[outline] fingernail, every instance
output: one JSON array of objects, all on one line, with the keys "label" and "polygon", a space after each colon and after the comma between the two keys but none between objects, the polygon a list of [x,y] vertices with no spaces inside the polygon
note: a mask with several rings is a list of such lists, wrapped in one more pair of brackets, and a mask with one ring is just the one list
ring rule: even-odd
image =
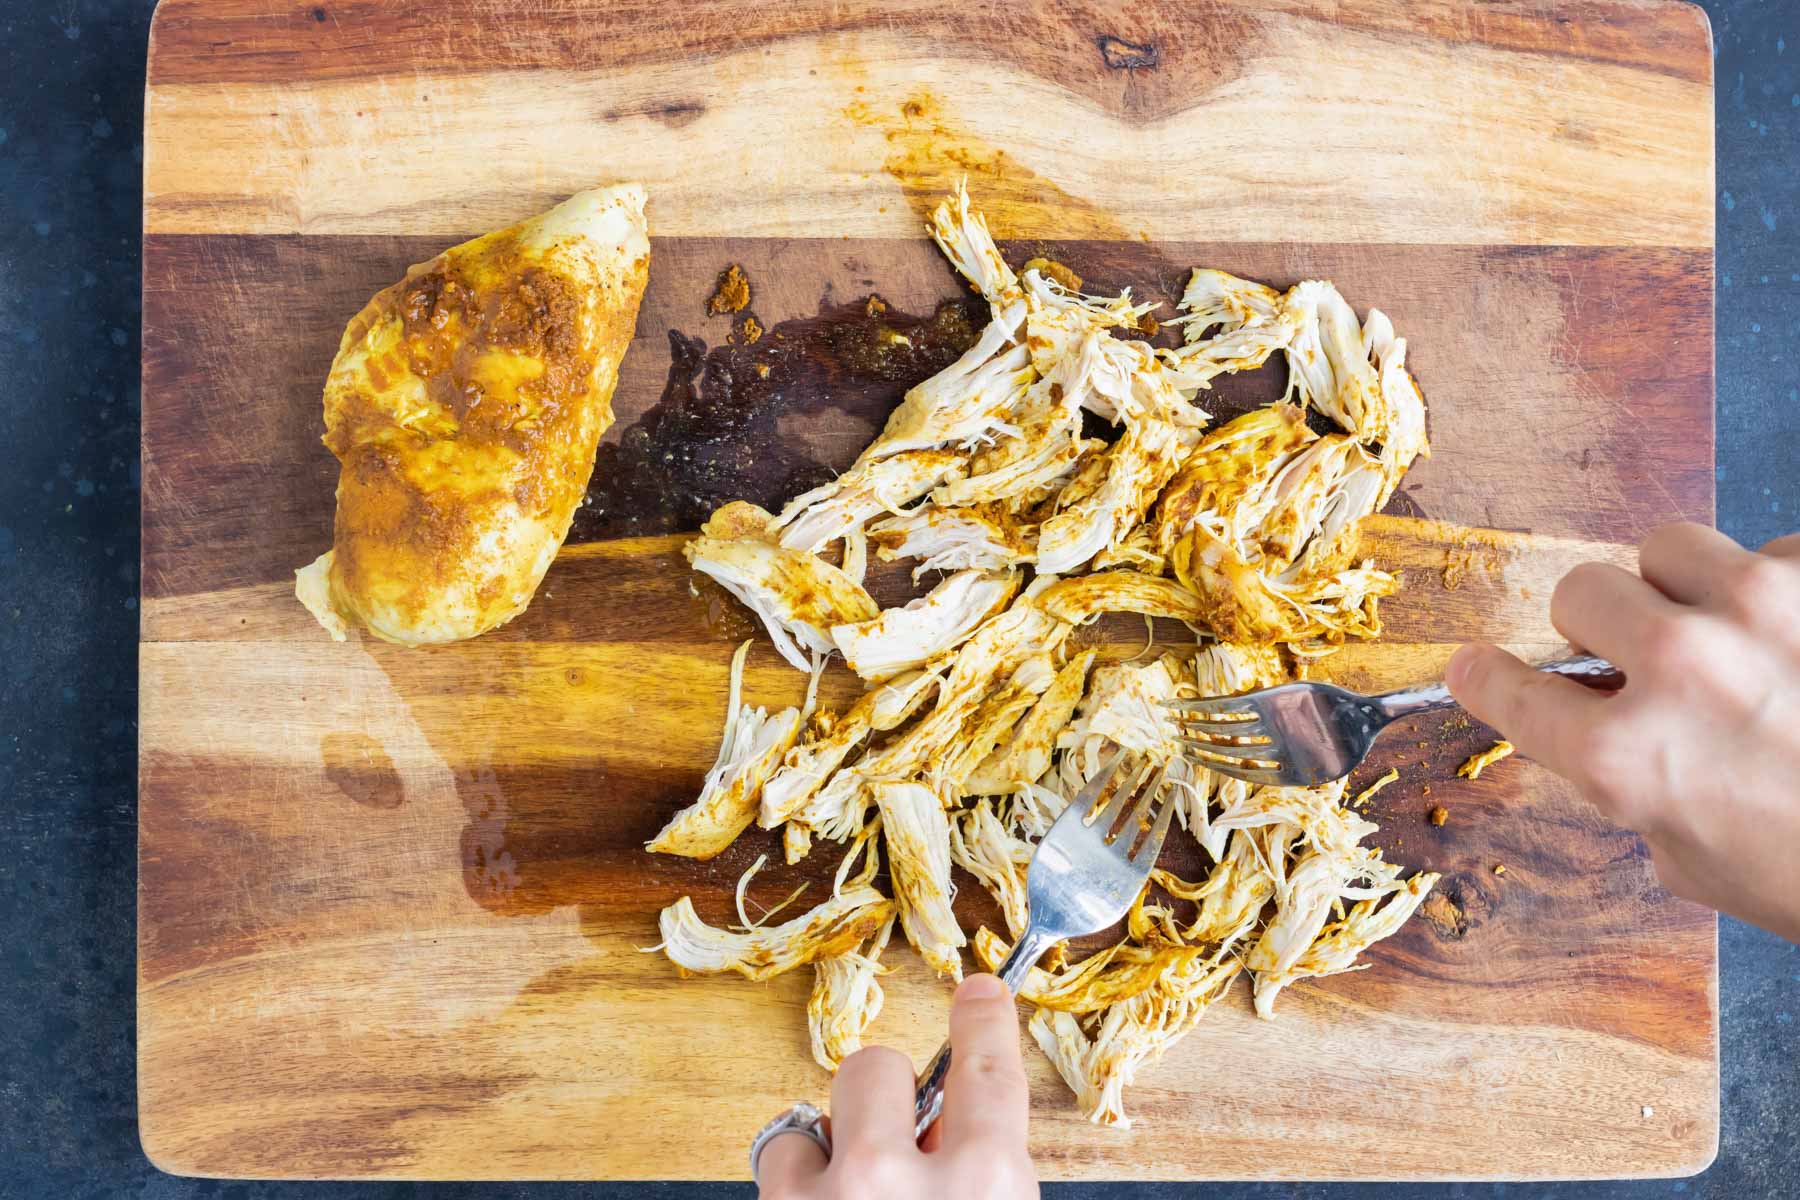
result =
[{"label": "fingernail", "polygon": [[977,974],[967,977],[957,990],[956,999],[980,1000],[998,998],[1008,994],[1005,985],[996,976],[989,974]]}]

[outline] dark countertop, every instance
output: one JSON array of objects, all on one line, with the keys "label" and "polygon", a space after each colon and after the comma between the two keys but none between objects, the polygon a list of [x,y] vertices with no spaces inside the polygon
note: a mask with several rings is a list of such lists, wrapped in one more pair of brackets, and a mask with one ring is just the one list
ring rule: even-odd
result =
[{"label": "dark countertop", "polygon": [[[152,0],[58,0],[53,4],[7,3],[0,20],[0,349],[13,380],[0,395],[7,436],[0,492],[0,843],[13,848],[0,862],[0,1196],[368,1200],[390,1197],[747,1197],[747,1185],[266,1184],[174,1179],[157,1173],[138,1149],[134,1096],[134,944],[140,169],[144,56]],[[1799,527],[1800,523],[1800,11],[1790,0],[1710,0],[1718,67],[1718,517],[1725,532],[1754,545]],[[1721,923],[1723,1141],[1717,1164],[1694,1180],[1500,1186],[1158,1185],[1048,1186],[1050,1197],[1162,1200],[1188,1196],[1322,1198],[1477,1196],[1574,1198],[1682,1195],[1747,1200],[1800,1193],[1800,950],[1729,919]]]}]

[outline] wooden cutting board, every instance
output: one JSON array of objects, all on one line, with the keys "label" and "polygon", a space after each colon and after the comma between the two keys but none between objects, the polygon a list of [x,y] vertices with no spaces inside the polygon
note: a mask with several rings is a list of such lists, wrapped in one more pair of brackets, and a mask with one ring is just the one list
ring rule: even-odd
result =
[{"label": "wooden cutting board", "polygon": [[[652,945],[656,910],[683,894],[723,921],[737,875],[768,842],[749,838],[711,865],[646,855],[640,845],[695,789],[714,752],[739,613],[689,582],[680,536],[713,499],[742,492],[772,501],[846,463],[930,354],[885,373],[856,354],[874,292],[905,329],[963,293],[921,233],[920,216],[962,175],[1013,255],[1050,251],[1104,289],[1172,299],[1194,264],[1285,284],[1318,275],[1394,317],[1430,402],[1434,450],[1369,534],[1371,552],[1407,574],[1382,643],[1346,649],[1330,670],[1358,684],[1425,676],[1466,637],[1556,650],[1545,607],[1559,571],[1588,556],[1618,561],[1657,522],[1712,517],[1712,68],[1705,16],[1669,2],[948,3],[799,5],[164,0],[151,39],[146,129],[139,934],[140,1119],[146,1151],[171,1172],[261,1176],[742,1177],[748,1134],[783,1103],[827,1091],[805,1048],[805,971],[766,984],[677,978]],[[1273,1023],[1255,1020],[1241,987],[1127,1093],[1131,1131],[1090,1128],[1033,1049],[1033,1150],[1046,1178],[1529,1177],[1680,1174],[1711,1160],[1718,1131],[1715,921],[1658,889],[1643,847],[1530,762],[1503,762],[1474,784],[1448,776],[1489,734],[1439,720],[1386,743],[1403,777],[1372,806],[1391,859],[1446,873],[1437,900],[1354,974],[1291,990]],[[434,651],[329,641],[291,597],[292,571],[328,546],[336,466],[319,444],[321,385],[343,323],[371,293],[444,245],[535,212],[579,188],[632,178],[651,189],[652,275],[591,504],[528,614],[490,637]],[[922,1060],[944,1033],[946,990],[903,951],[875,1035]],[[727,263],[746,269],[762,340],[703,305]],[[748,697],[785,705],[802,685],[763,644],[752,654]],[[1224,416],[1278,393],[1277,366],[1206,398]],[[836,863],[820,851],[798,869],[765,871],[751,893],[766,904]],[[1100,633],[1117,656],[1136,654],[1143,631],[1126,621]],[[971,920],[991,911],[969,885],[960,899]]]}]

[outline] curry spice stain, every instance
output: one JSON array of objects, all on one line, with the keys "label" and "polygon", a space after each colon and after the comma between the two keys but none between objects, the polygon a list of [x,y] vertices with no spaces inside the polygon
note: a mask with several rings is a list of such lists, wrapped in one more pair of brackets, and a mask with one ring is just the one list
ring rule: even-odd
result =
[{"label": "curry spice stain", "polygon": [[739,312],[750,303],[750,283],[738,264],[731,264],[719,277],[714,293],[707,302],[708,315],[721,315]]},{"label": "curry spice stain", "polygon": [[980,193],[982,211],[996,232],[1011,231],[1010,237],[1054,234],[1061,239],[1134,240],[1144,236],[1127,228],[1105,208],[1065,191],[948,113],[942,99],[927,89],[916,89],[895,106],[876,106],[863,99],[854,100],[842,111],[854,123],[881,131],[890,148],[882,169],[900,184],[901,192],[920,219],[928,221],[937,204],[965,178],[972,193]]}]

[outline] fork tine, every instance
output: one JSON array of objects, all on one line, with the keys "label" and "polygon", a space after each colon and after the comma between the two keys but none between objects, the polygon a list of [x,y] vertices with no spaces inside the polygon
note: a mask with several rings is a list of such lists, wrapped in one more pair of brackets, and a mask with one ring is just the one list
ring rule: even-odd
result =
[{"label": "fork tine", "polygon": [[1166,701],[1165,706],[1181,713],[1191,715],[1199,719],[1222,720],[1248,720],[1257,716],[1257,709],[1244,697],[1207,697]]},{"label": "fork tine", "polygon": [[1176,804],[1172,796],[1164,800],[1153,827],[1131,857],[1131,861],[1136,865],[1148,864],[1153,867],[1160,855]]},{"label": "fork tine", "polygon": [[1266,727],[1260,718],[1254,717],[1248,720],[1218,720],[1186,713],[1176,713],[1176,723],[1186,730],[1194,730],[1227,736],[1250,736],[1266,733]]},{"label": "fork tine", "polygon": [[1167,767],[1163,766],[1151,775],[1146,787],[1142,775],[1137,782],[1142,791],[1134,790],[1136,799],[1113,845],[1116,851],[1130,859],[1130,849],[1149,824],[1148,817],[1152,806],[1162,791],[1167,777]]},{"label": "fork tine", "polygon": [[1274,738],[1260,726],[1249,727],[1241,726],[1228,732],[1205,726],[1183,725],[1182,732],[1205,744],[1226,749],[1245,748],[1251,749],[1274,745]]},{"label": "fork tine", "polygon": [[1127,756],[1121,749],[1086,783],[1071,803],[1070,808],[1083,823],[1090,823],[1090,810],[1104,792],[1108,783],[1116,774]]},{"label": "fork tine", "polygon": [[1239,745],[1202,741],[1184,736],[1179,742],[1197,757],[1203,765],[1221,764],[1256,769],[1280,769],[1280,759],[1273,757],[1277,747],[1272,742],[1249,745]]},{"label": "fork tine", "polygon": [[1104,837],[1116,822],[1121,810],[1140,789],[1148,772],[1153,769],[1153,764],[1122,751],[1119,761],[1132,760],[1133,764],[1107,799],[1103,808],[1086,819],[1089,825],[1098,827]]}]

